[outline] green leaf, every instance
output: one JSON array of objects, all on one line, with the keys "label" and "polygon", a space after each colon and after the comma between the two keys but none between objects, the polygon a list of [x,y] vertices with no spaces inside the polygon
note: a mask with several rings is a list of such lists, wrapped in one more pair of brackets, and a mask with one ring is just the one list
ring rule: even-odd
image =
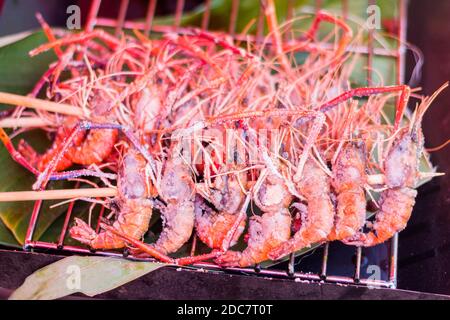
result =
[{"label": "green leaf", "polygon": [[[12,233],[15,239],[13,242],[3,244],[17,245],[17,242],[23,245],[31,214],[34,204],[33,202],[2,202],[0,205],[0,219],[3,223]],[[15,191],[23,191],[30,190],[36,178],[13,160],[10,155],[4,147],[0,144],[0,168],[5,168],[5,170],[0,170],[0,192]],[[67,209],[67,205],[60,206],[50,210],[50,206],[56,203],[56,201],[45,201],[42,206],[33,239],[37,240],[54,221]],[[31,131],[21,136],[25,139],[38,150],[42,151],[47,146],[49,142],[41,131]],[[48,189],[61,189],[73,187],[73,182],[61,181],[49,183]]]},{"label": "green leaf", "polygon": [[[46,53],[33,58],[29,57],[28,52],[41,44],[46,42],[46,38],[43,32],[36,32],[18,41],[0,48],[0,91],[27,94],[47,69],[50,63],[56,59],[53,53]],[[0,203],[0,218],[2,227],[0,231],[0,242],[4,245],[18,246],[18,244],[23,244],[33,206],[33,202],[17,202],[13,203]],[[11,191],[31,190],[31,185],[35,181],[35,177],[13,161],[6,149],[1,144],[0,149],[0,171],[0,192]],[[55,209],[48,209],[55,202],[44,202],[35,232],[35,239],[39,239],[42,234],[64,210],[67,206],[62,206]],[[25,139],[38,150],[42,151],[48,146],[49,141],[41,131],[35,130],[20,136]],[[65,182],[59,182],[48,185],[50,189],[66,188],[73,184]],[[8,233],[4,232],[5,227],[9,229]]]},{"label": "green leaf", "polygon": [[56,60],[56,56],[51,52],[44,53],[32,58],[28,54],[29,51],[46,42],[46,38],[43,32],[36,32],[23,39],[8,45],[0,47],[0,91],[12,93],[25,94],[29,93],[33,87],[42,75],[48,68],[50,63]]},{"label": "green leaf", "polygon": [[[83,201],[76,201],[72,210],[70,223],[73,222],[75,217],[83,220],[84,221],[92,221],[92,226],[95,230],[98,219],[100,211],[100,207],[98,204],[92,212],[91,217],[89,217],[90,213],[90,203]],[[42,234],[39,238],[40,241],[52,243],[56,242],[59,238],[63,229],[66,216],[65,214],[60,214],[48,228]],[[64,241],[64,245],[82,246],[88,248],[88,247],[75,240],[70,237],[69,232],[66,232]],[[64,212],[66,212],[68,205],[63,207]],[[87,186],[90,188],[92,186]]]},{"label": "green leaf", "polygon": [[[209,25],[208,29],[213,30],[217,30],[228,31],[230,22],[230,14],[232,7],[232,1],[226,0],[213,0],[211,3]],[[248,30],[248,33],[254,33],[256,30],[256,20],[260,11],[260,6],[259,1],[251,0],[240,0],[238,6],[238,16],[236,22],[236,32],[242,32],[252,20],[254,25]],[[202,18],[205,11],[205,6],[202,4],[192,11],[184,13],[180,21],[182,26],[201,26]],[[275,3],[276,11],[281,23],[286,15],[289,0],[277,0]],[[167,16],[165,17],[156,17],[154,23],[156,25],[173,25],[174,21],[174,16]],[[297,0],[294,4],[294,8],[298,8],[305,4],[308,0]]]},{"label": "green leaf", "polygon": [[11,232],[4,224],[1,219],[0,222],[0,245],[9,246],[17,248],[21,248],[19,244],[12,233]]},{"label": "green leaf", "polygon": [[32,275],[28,276],[22,285],[13,293],[9,299],[14,300],[48,300],[61,298],[76,293],[82,293],[91,297],[109,291],[134,280],[163,266],[163,264],[131,261],[117,258],[88,256],[88,257],[73,256],[65,258],[36,271]]},{"label": "green leaf", "polygon": [[[238,14],[238,18],[236,22],[236,30],[238,33],[243,31],[252,20],[253,24],[252,26],[248,31],[248,33],[253,33],[256,31],[257,19],[260,12],[260,6],[259,1],[249,0],[239,0]],[[210,19],[210,28],[214,30],[229,30],[230,14],[232,7],[232,1],[222,0],[213,1]],[[288,4],[289,0],[277,0],[275,3],[275,7],[280,24],[283,22],[287,12]],[[299,8],[307,2],[306,0],[299,0],[294,2],[294,8]]]}]

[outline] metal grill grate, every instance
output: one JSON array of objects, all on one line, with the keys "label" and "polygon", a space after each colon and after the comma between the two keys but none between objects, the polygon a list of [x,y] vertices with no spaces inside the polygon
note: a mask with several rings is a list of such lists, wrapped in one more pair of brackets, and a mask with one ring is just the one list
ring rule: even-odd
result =
[{"label": "metal grill grate", "polygon": [[[257,275],[314,281],[322,281],[341,284],[352,284],[392,288],[396,288],[397,268],[398,235],[394,235],[389,246],[387,280],[365,278],[361,277],[361,271],[363,252],[362,248],[355,248],[353,276],[342,276],[330,274],[329,269],[330,243],[322,245],[323,251],[320,268],[312,273],[299,270],[302,266],[296,265],[294,255],[292,255],[287,263],[287,267],[282,269],[274,267],[262,269],[259,265],[254,268],[228,268],[224,269],[211,263],[200,263],[195,266],[209,269],[243,273]],[[84,29],[91,30],[96,26],[103,27],[111,27],[118,33],[125,29],[138,28],[148,35],[152,32],[176,31],[182,34],[181,19],[183,15],[185,0],[177,0],[176,5],[173,25],[153,25],[158,0],[150,0],[145,14],[145,19],[140,22],[126,20],[128,8],[130,4],[130,0],[121,0],[118,15],[116,19],[100,17],[98,15],[102,0],[92,0],[86,24]],[[406,10],[407,0],[397,0],[397,13],[396,22],[398,27],[397,42],[397,48],[392,50],[376,48],[373,47],[374,38],[373,31],[368,31],[367,46],[363,47],[352,47],[347,50],[367,55],[367,84],[372,84],[372,65],[375,56],[385,57],[396,60],[396,80],[398,84],[402,83],[404,78],[404,69],[406,30]],[[26,236],[24,248],[28,250],[38,249],[43,250],[61,250],[76,253],[89,254],[94,252],[86,248],[79,246],[66,245],[65,240],[75,203],[71,202],[66,213],[62,229],[58,238],[54,242],[34,241],[33,236],[38,222],[42,201],[37,201],[34,206]],[[238,15],[239,0],[231,0],[231,10],[229,20],[228,33],[239,39],[239,35],[236,34],[236,23]],[[256,18],[257,29],[254,41],[261,39],[264,31],[263,0],[261,0],[259,14]],[[209,29],[212,0],[204,0],[204,10],[201,21],[201,28]],[[345,20],[349,14],[349,0],[341,0],[341,15]],[[294,14],[294,0],[287,0],[286,18],[292,18]],[[116,252],[99,251],[95,254],[111,256],[123,256]],[[313,1],[315,10],[321,10],[322,0]],[[367,0],[367,6],[377,4],[377,0]],[[104,207],[102,207],[98,221],[103,215]],[[100,226],[97,222],[97,232]]]}]

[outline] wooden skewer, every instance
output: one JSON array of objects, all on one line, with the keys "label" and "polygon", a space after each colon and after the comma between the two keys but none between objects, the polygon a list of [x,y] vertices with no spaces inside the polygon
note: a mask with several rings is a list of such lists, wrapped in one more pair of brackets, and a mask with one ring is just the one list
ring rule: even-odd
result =
[{"label": "wooden skewer", "polygon": [[385,183],[385,176],[382,174],[377,174],[375,175],[368,175],[367,178],[367,184],[372,185],[381,185]]},{"label": "wooden skewer", "polygon": [[36,127],[55,126],[55,124],[47,120],[37,117],[27,117],[25,118],[8,118],[0,119],[0,127],[3,128],[25,128]]},{"label": "wooden skewer", "polygon": [[[374,175],[368,175],[367,178],[367,184],[372,185],[381,185],[385,184],[385,176],[382,174],[376,174]],[[419,175],[419,179],[425,179],[437,177],[446,175],[444,174],[446,173],[432,172],[420,172]]]},{"label": "wooden skewer", "polygon": [[[381,174],[375,174],[373,175],[367,175],[367,179],[366,181],[368,185],[381,185],[385,184],[385,175]],[[446,173],[432,172],[420,172],[419,174],[419,178],[421,179],[425,179],[437,177],[446,175],[444,174]],[[257,181],[248,181],[246,187],[250,189],[256,182]],[[204,187],[204,183],[197,183],[198,187],[200,188]]]},{"label": "wooden skewer", "polygon": [[[385,182],[385,176],[382,174],[376,174],[374,175],[368,175],[367,178],[367,184],[372,185],[383,185]],[[256,181],[248,181],[246,185],[246,187],[250,189],[252,187],[256,184]],[[197,186],[200,188],[204,187],[204,183],[197,183]]]},{"label": "wooden skewer", "polygon": [[102,197],[111,197],[116,196],[118,192],[116,188],[81,188],[79,189],[48,190],[40,191],[30,191],[8,192],[0,192],[0,202],[32,201],[41,200],[56,200],[63,199],[80,198],[87,197],[91,198]]},{"label": "wooden skewer", "polygon": [[[116,188],[83,188],[79,189],[48,190],[40,191],[30,191],[8,192],[0,192],[0,202],[32,201],[43,200],[54,200],[78,198],[90,198],[113,197],[118,195],[118,192]],[[367,182],[372,185],[380,185],[384,184],[385,177],[381,173],[376,175],[369,175]],[[421,173],[420,178],[428,178],[445,175],[444,173]],[[248,184],[249,187],[255,183],[251,181]],[[204,184],[198,183],[199,186]]]},{"label": "wooden skewer", "polygon": [[54,102],[41,99],[33,98],[10,93],[0,92],[0,103],[19,106],[23,106],[35,109],[44,110],[48,111],[62,114],[75,116],[82,117],[84,116],[82,109],[68,104]]},{"label": "wooden skewer", "polygon": [[436,177],[445,176],[446,174],[447,173],[437,172],[420,172],[419,174],[419,178],[422,179],[432,178]]}]

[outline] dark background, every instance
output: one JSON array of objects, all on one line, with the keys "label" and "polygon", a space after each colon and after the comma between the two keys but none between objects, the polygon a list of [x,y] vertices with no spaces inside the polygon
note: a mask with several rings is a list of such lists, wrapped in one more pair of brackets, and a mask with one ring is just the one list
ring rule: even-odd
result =
[{"label": "dark background", "polygon": [[[400,288],[431,292],[437,292],[450,294],[450,180],[448,176],[436,179],[420,188],[416,206],[408,226],[400,235],[398,280]],[[445,82],[450,80],[450,1],[446,0],[412,0],[409,9],[408,41],[418,46],[424,54],[425,61],[421,81],[418,86],[422,87],[423,94],[430,95]],[[434,103],[424,118],[423,127],[427,147],[433,147],[437,146],[450,138],[450,90],[446,90]],[[441,151],[432,153],[432,161],[438,170],[450,174],[450,145]],[[412,62],[406,65],[411,68]]]},{"label": "dark background", "polygon": [[[428,292],[450,294],[450,178],[440,177],[420,188],[414,213],[406,230],[400,233],[398,283],[399,288]],[[445,82],[450,80],[450,0],[411,0],[408,10],[408,41],[419,47],[424,54],[425,62],[420,83],[423,94],[430,95]],[[0,0],[0,28],[0,36],[39,27],[33,14],[39,10],[51,25],[64,25],[66,18],[65,8],[72,3],[80,4],[83,13],[87,11],[89,0],[82,1],[48,0]],[[423,127],[428,147],[438,146],[450,138],[450,90],[446,90],[437,100],[424,118]],[[450,172],[450,146],[440,151],[432,153],[432,161],[440,172]],[[157,14],[164,14],[172,12],[175,6],[175,1],[158,1]],[[101,15],[116,14],[118,0],[108,0],[108,7],[103,6]],[[132,1],[131,13],[145,11],[146,1]],[[406,73],[411,72],[413,61],[409,56]],[[200,1],[186,1],[187,9]]]}]

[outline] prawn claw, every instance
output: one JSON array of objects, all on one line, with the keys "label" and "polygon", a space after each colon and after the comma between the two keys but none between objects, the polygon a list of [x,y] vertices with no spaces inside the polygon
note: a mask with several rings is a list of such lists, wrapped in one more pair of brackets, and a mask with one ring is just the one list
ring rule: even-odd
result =
[{"label": "prawn claw", "polygon": [[75,224],[70,230],[70,236],[74,239],[82,243],[87,245],[91,245],[92,242],[97,236],[96,232],[85,222],[81,219],[77,218],[75,218]]}]

